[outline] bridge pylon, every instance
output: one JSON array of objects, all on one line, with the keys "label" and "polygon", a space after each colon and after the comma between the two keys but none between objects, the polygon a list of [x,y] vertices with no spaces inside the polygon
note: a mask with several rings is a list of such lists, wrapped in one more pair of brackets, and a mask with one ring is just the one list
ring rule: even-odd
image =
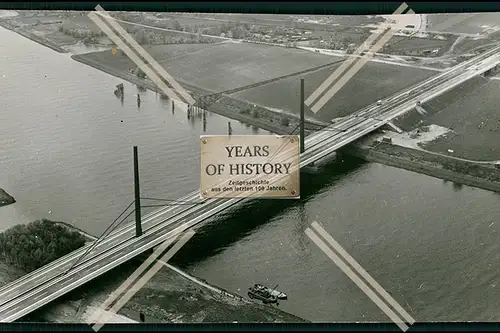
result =
[{"label": "bridge pylon", "polygon": [[137,145],[133,147],[134,159],[134,178],[135,200],[135,210],[136,232],[136,237],[140,237],[142,234],[142,230],[141,207],[140,195],[139,176],[138,153]]},{"label": "bridge pylon", "polygon": [[305,152],[305,114],[304,88],[304,78],[301,78],[300,83],[300,152],[301,154]]}]

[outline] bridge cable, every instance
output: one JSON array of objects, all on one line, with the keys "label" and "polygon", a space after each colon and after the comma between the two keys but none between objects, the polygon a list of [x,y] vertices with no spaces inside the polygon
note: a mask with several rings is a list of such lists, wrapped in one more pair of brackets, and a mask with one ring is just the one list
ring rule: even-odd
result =
[{"label": "bridge cable", "polygon": [[172,202],[186,204],[190,204],[188,203],[194,204],[198,204],[199,202],[190,201],[186,201],[175,199],[170,199],[152,198],[140,198],[144,200],[162,201]]},{"label": "bridge cable", "polygon": [[[270,162],[283,148],[284,148],[286,143],[282,143],[274,153],[269,159]],[[287,135],[293,135],[295,131],[299,128],[300,124],[298,124],[291,132],[291,133]]]},{"label": "bridge cable", "polygon": [[161,207],[171,206],[175,206],[188,205],[193,206],[202,204],[204,202],[199,202],[197,203],[176,203],[166,204],[148,205],[141,205],[141,208]]},{"label": "bridge cable", "polygon": [[127,207],[108,227],[97,240],[95,240],[91,246],[76,260],[66,272],[65,274],[71,270],[78,262],[97,246],[97,245],[101,240],[122,223],[127,218],[135,211],[135,209],[124,218],[121,222],[114,226],[113,226],[128,209],[133,205],[135,201],[134,199]]},{"label": "bridge cable", "polygon": [[[134,199],[127,207],[113,222],[103,233],[82,255],[82,256],[77,259],[68,270],[66,273],[68,272],[84,257],[97,246],[100,241],[108,234],[120,225],[127,218],[135,211],[135,209],[131,212],[124,218],[117,225],[113,226],[117,221],[132,205],[135,201]],[[196,205],[203,204],[200,202],[193,202],[170,199],[148,198],[140,198],[147,200],[167,201],[172,202],[172,204],[156,205],[145,205],[140,207],[162,207],[176,205]],[[274,158],[285,146],[284,142],[273,155],[270,159]],[[289,135],[293,135],[301,125],[299,123],[290,133]],[[320,127],[320,131],[333,125],[325,125],[324,127]]]},{"label": "bridge cable", "polygon": [[[89,249],[84,254],[75,261],[72,265],[65,273],[66,274],[74,267],[75,267],[78,262],[86,255],[90,252]],[[134,209],[126,216],[113,228],[110,230],[112,231],[127,219],[131,214],[135,212],[135,209]],[[102,235],[99,239],[95,241],[91,247],[91,249],[94,249],[99,241],[102,240],[104,235]]]},{"label": "bridge cable", "polygon": [[[117,221],[130,207],[135,201],[134,199],[127,207],[113,222],[93,244],[83,253],[81,257],[78,258],[68,270],[67,272],[77,265],[77,263],[97,246],[99,242],[103,239],[113,231],[125,221],[135,210],[133,210],[118,223],[119,224],[114,225]],[[141,198],[143,199],[169,201],[173,202],[172,204],[154,205],[146,205],[140,207],[161,207],[179,205],[198,205],[202,203],[198,202],[191,202],[187,201],[183,202],[180,200],[167,199],[149,198]]]}]

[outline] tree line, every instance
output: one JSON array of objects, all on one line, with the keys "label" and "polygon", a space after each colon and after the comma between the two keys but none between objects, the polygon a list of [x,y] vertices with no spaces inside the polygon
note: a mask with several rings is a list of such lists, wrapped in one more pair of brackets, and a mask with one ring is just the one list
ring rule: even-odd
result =
[{"label": "tree line", "polygon": [[17,225],[1,233],[0,234],[0,261],[16,267],[28,272],[30,272],[55,260],[83,246],[86,241],[85,237],[79,232],[71,230],[64,226],[52,221],[46,219],[42,219],[26,224]]}]

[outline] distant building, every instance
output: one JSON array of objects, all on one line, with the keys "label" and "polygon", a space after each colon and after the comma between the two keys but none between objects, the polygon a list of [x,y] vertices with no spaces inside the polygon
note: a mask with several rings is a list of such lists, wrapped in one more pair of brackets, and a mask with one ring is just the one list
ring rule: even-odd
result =
[{"label": "distant building", "polygon": [[383,137],[382,140],[383,143],[392,143],[392,138],[388,137]]}]

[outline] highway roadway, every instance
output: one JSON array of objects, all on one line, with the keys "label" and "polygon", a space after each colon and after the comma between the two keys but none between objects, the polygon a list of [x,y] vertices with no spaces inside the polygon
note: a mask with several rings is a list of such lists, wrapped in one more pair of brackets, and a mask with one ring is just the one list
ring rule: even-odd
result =
[{"label": "highway roadway", "polygon": [[[0,322],[12,322],[26,315],[100,275],[167,240],[234,205],[248,199],[242,198],[201,200],[198,190],[178,200],[198,203],[197,204],[163,208],[144,217],[143,224],[144,235],[138,238],[135,237],[135,225],[132,223],[119,229],[104,239],[77,265],[67,272],[74,262],[87,250],[90,245],[73,252],[19,279],[0,288]],[[321,158],[384,125],[389,121],[414,108],[417,101],[424,102],[493,67],[499,62],[497,54],[500,50],[499,46],[405,90],[383,100],[381,105],[371,105],[347,117],[323,130],[308,136],[305,141],[307,151],[301,155],[300,168]]]}]

